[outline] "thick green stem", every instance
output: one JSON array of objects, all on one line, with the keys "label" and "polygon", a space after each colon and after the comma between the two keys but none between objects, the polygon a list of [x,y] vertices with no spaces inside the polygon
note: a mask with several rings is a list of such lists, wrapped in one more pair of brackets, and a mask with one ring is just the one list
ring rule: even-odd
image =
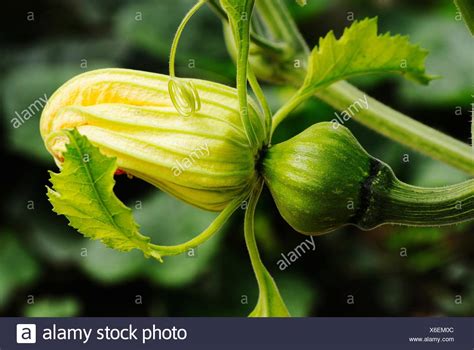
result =
[{"label": "thick green stem", "polygon": [[376,160],[372,160],[372,175],[368,177],[364,184],[361,199],[362,210],[360,215],[354,223],[364,229],[371,229],[379,225],[388,223],[415,226],[437,226],[454,224],[474,219],[474,178],[460,183],[442,187],[430,188],[413,186],[402,182],[395,177],[391,169],[386,165]]},{"label": "thick green stem", "polygon": [[353,115],[353,119],[374,130],[400,143],[410,147],[436,159],[440,160],[468,173],[474,176],[474,154],[473,149],[466,144],[419,122],[383,104],[345,81],[334,84],[323,90],[317,93],[317,97],[339,110],[343,110],[359,99],[366,99],[368,104],[368,109],[362,109],[357,113]]},{"label": "thick green stem", "polygon": [[386,197],[386,203],[382,203],[378,204],[380,211],[387,222],[415,226],[424,226],[447,225],[474,219],[474,180],[470,180],[454,185],[437,188],[425,188],[412,186],[397,180]]}]

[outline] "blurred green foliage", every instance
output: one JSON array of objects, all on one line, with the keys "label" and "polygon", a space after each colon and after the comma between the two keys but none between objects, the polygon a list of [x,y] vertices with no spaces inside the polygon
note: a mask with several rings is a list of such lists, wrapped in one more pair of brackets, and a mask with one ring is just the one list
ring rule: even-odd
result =
[{"label": "blurred green foliage", "polygon": [[[55,215],[46,199],[47,171],[56,168],[43,146],[38,130],[39,112],[18,129],[12,128],[11,118],[46,93],[48,97],[66,80],[79,73],[100,67],[121,67],[166,73],[170,43],[181,18],[194,0],[129,0],[75,1],[29,0],[10,4],[13,8],[2,22],[0,66],[0,121],[1,153],[6,180],[1,183],[0,260],[0,315],[17,316],[191,316],[195,315],[244,316],[250,312],[257,299],[257,289],[243,241],[242,211],[238,210],[223,230],[195,251],[175,257],[166,258],[163,264],[145,258],[138,252],[120,253],[85,239],[68,226],[65,219]],[[264,192],[256,216],[256,231],[264,262],[277,281],[293,316],[351,316],[474,315],[474,226],[470,224],[439,228],[412,228],[383,226],[367,233],[350,227],[315,239],[317,251],[306,254],[284,271],[279,270],[277,264],[280,254],[291,250],[305,238],[292,230],[279,215],[268,192]],[[473,46],[464,24],[456,18],[455,5],[445,1],[343,1],[311,0],[302,8],[288,0],[291,10],[308,42],[313,44],[331,28],[338,33],[354,19],[378,15],[383,30],[410,35],[414,41],[429,49],[428,72],[443,76],[426,88],[385,76],[358,79],[354,82],[382,101],[468,143],[473,73]],[[139,181],[120,176],[116,187],[118,196],[132,208],[143,232],[150,235],[155,243],[170,244],[185,241],[205,228],[215,215],[190,207]],[[177,74],[233,84],[235,69],[225,50],[220,20],[206,7],[192,19],[184,33],[178,52]],[[427,158],[351,121],[347,124],[370,153],[390,164],[401,179],[417,185],[438,186],[462,181],[466,175],[448,166]],[[315,122],[333,119],[334,109],[313,99],[301,107],[277,129],[274,142],[280,142],[300,132]],[[273,111],[292,95],[292,88],[263,85]],[[26,21],[28,11],[34,11],[35,21]],[[354,304],[347,302],[349,295],[354,297]]]},{"label": "blurred green foliage", "polygon": [[18,289],[32,284],[38,279],[40,272],[39,264],[22,245],[20,241],[10,232],[1,231],[0,240],[0,308],[4,308],[16,291]]},{"label": "blurred green foliage", "polygon": [[70,317],[77,316],[80,310],[80,306],[78,300],[73,297],[51,298],[45,297],[39,301],[26,306],[24,310],[24,316],[29,317]]}]

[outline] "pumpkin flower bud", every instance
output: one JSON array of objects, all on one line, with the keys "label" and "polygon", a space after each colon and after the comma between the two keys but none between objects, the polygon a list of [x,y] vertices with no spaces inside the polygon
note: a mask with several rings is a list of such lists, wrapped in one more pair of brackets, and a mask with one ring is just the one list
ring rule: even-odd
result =
[{"label": "pumpkin flower bud", "polygon": [[[105,69],[89,72],[75,77],[58,89],[48,102],[41,117],[41,134],[48,150],[60,166],[67,139],[62,130],[75,128],[84,135],[106,155],[116,157],[119,170],[142,179],[186,202],[207,210],[220,211],[233,199],[249,191],[257,178],[255,164],[267,133],[263,117],[253,101],[249,101],[249,116],[259,141],[258,145],[251,147],[241,121],[236,90],[219,84],[201,80],[192,80],[192,85],[186,84],[192,88],[192,94],[187,96],[170,96],[169,92],[177,94],[184,91],[178,88],[169,90],[170,78],[164,75],[121,69]],[[185,117],[175,108],[176,102],[184,109],[183,103],[194,104]]]}]

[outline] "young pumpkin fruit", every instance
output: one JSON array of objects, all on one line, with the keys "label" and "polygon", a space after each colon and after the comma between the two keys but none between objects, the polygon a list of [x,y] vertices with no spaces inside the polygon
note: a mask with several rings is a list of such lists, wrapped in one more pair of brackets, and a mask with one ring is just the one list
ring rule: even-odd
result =
[{"label": "young pumpkin fruit", "polygon": [[454,185],[437,188],[425,188],[408,185],[398,180],[389,166],[368,154],[348,129],[340,125],[335,128],[333,123],[323,122],[312,126],[293,138],[270,148],[266,153],[262,163],[262,174],[270,190],[282,217],[298,232],[311,235],[325,233],[346,225],[354,225],[367,231],[385,223],[428,226],[451,224],[474,219],[474,180],[470,180]]}]

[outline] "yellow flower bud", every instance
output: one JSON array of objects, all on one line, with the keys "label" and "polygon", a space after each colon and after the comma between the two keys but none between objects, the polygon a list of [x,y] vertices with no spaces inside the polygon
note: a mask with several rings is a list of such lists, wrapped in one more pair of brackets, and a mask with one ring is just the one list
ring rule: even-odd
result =
[{"label": "yellow flower bud", "polygon": [[[102,69],[82,74],[65,83],[49,100],[42,114],[40,129],[47,148],[60,166],[67,138],[61,130],[75,128],[84,135],[106,155],[116,157],[119,170],[142,179],[175,196],[180,199],[203,209],[220,211],[233,199],[250,189],[257,178],[255,165],[268,131],[265,127],[264,118],[253,100],[249,101],[249,113],[252,125],[259,142],[256,146],[251,146],[241,121],[237,94],[235,89],[220,84],[199,80],[189,80],[194,93],[184,98],[177,96],[170,97],[168,87],[170,78],[164,75],[121,69]],[[175,109],[176,102],[193,102],[192,115],[185,117]],[[194,98],[199,101],[189,101]]]}]

